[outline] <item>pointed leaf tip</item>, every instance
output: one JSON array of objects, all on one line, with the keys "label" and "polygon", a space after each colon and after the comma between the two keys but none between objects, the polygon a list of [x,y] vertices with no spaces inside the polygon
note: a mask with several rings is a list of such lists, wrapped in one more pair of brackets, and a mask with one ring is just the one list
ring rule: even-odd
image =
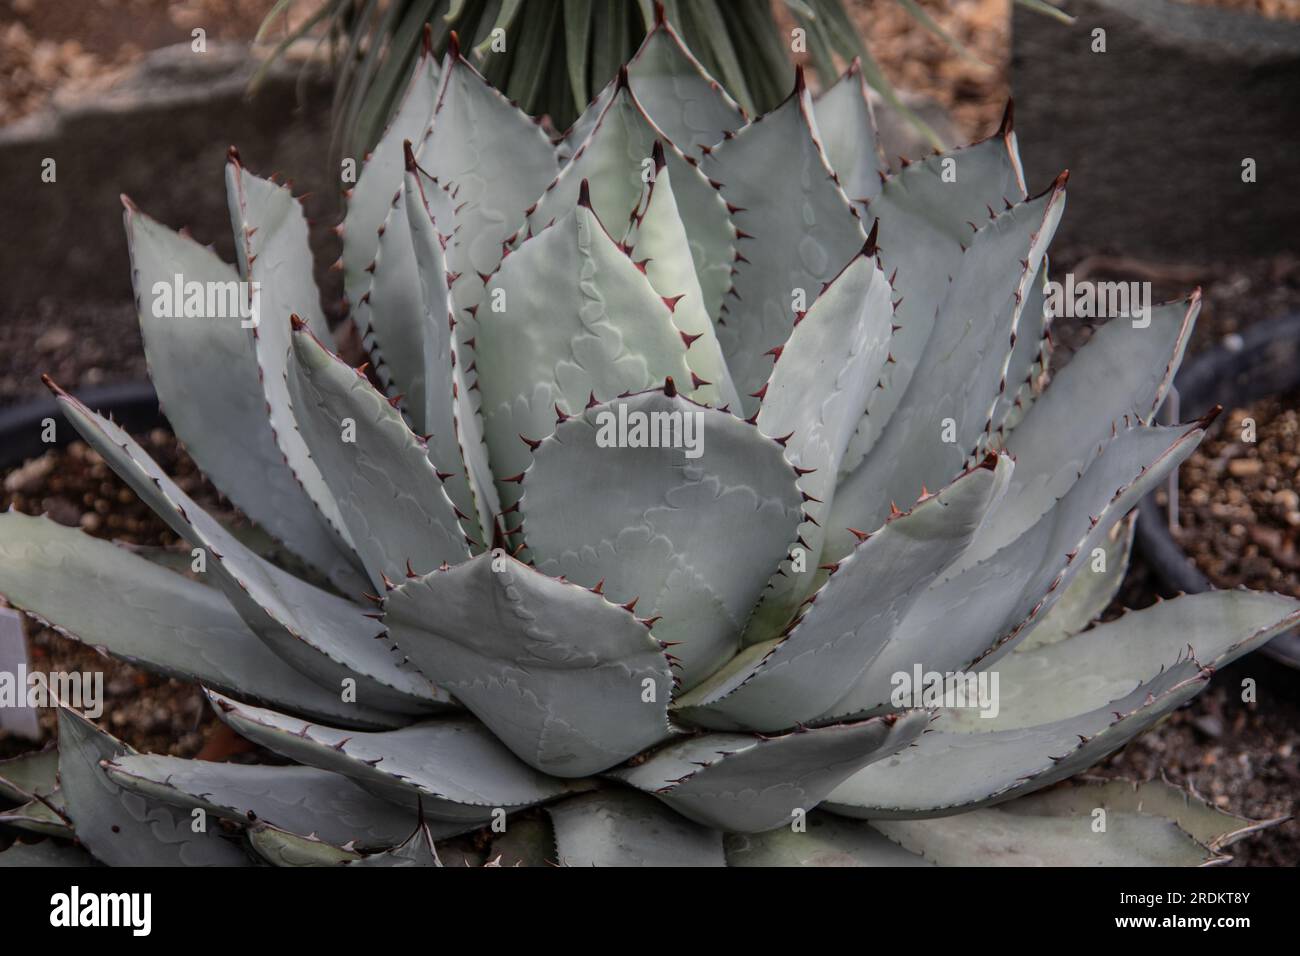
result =
[{"label": "pointed leaf tip", "polygon": [[654,0],[653,11],[653,25],[657,28],[662,27],[666,21],[666,16],[664,4],[661,0]]},{"label": "pointed leaf tip", "polygon": [[449,35],[447,52],[453,61],[459,60],[461,56],[460,42],[457,30],[450,30]]},{"label": "pointed leaf tip", "polygon": [[880,221],[878,216],[874,221],[871,229],[862,250],[862,254],[867,258],[871,258],[875,256],[878,250],[878,236]]},{"label": "pointed leaf tip", "polygon": [[589,181],[585,178],[581,181],[578,201],[578,205],[592,211]]},{"label": "pointed leaf tip", "polygon": [[307,323],[296,313],[291,313],[290,318],[291,327],[296,332],[307,330]]},{"label": "pointed leaf tip", "polygon": [[228,147],[227,154],[228,161],[237,165],[242,165],[240,154],[238,148],[233,144]]},{"label": "pointed leaf tip", "polygon": [[432,29],[430,23],[426,22],[423,26],[422,31],[422,51],[425,56],[431,55],[433,51]]},{"label": "pointed leaf tip", "polygon": [[652,156],[654,163],[656,173],[661,170],[666,166],[666,161],[663,143],[660,139],[656,138],[652,151]]},{"label": "pointed leaf tip", "polygon": [[1014,99],[1009,97],[1007,101],[998,131],[1000,135],[1004,137],[1012,133],[1014,128]]},{"label": "pointed leaf tip", "polygon": [[616,87],[616,91],[624,89],[630,90],[630,83],[627,65],[623,64],[619,68]]},{"label": "pointed leaf tip", "polygon": [[405,166],[406,172],[414,172],[417,168],[416,161],[411,140],[406,138],[403,142],[403,147]]},{"label": "pointed leaf tip", "polygon": [[806,89],[806,79],[804,69],[802,64],[797,64],[795,68],[795,73],[794,94],[797,96],[802,96]]}]

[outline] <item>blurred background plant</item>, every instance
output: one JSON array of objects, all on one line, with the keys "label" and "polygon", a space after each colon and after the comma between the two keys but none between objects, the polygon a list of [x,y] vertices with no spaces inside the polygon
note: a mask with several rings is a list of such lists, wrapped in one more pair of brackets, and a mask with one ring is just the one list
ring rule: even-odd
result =
[{"label": "blurred background plant", "polygon": [[[653,0],[321,0],[317,8],[284,32],[266,59],[263,71],[295,43],[312,36],[329,48],[336,80],[332,119],[335,145],[354,155],[368,149],[378,138],[403,88],[428,23],[434,48],[441,57],[456,30],[463,50],[490,82],[534,116],[548,115],[556,130],[566,129],[639,46],[655,15]],[[792,56],[809,63],[826,86],[856,57],[869,84],[937,147],[949,145],[904,102],[869,52],[841,0],[663,0],[664,13],[707,69],[752,116],[776,106],[789,93]],[[907,16],[955,49],[966,60],[989,67],[916,0],[894,0]],[[259,40],[272,35],[296,0],[278,0],[259,30]],[[1014,0],[1024,6],[1068,23],[1073,19],[1047,0]]]}]

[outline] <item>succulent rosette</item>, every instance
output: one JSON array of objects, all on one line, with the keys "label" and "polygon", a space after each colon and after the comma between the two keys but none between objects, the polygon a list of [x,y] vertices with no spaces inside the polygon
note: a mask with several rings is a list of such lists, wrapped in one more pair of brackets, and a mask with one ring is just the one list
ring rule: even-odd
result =
[{"label": "succulent rosette", "polygon": [[[0,518],[0,595],[72,636],[133,663],[201,683],[222,721],[292,764],[224,764],[137,753],[69,709],[60,710],[60,749],[0,764],[3,792],[27,803],[2,818],[77,844],[103,863],[435,865],[456,835],[487,828],[490,861],[677,865],[1207,862],[1252,826],[1164,783],[1061,782],[1094,764],[1203,690],[1213,670],[1297,623],[1300,603],[1277,595],[1235,590],[1186,596],[1094,625],[1125,574],[1136,502],[1193,451],[1208,424],[1153,425],[1198,313],[1198,296],[1102,326],[1063,369],[1051,375],[1046,249],[1065,207],[1066,175],[1029,196],[1010,114],[991,138],[887,172],[858,69],[814,98],[801,81],[772,113],[748,119],[660,20],[635,56],[559,141],[486,83],[458,52],[420,58],[397,113],[348,197],[340,269],[371,369],[355,370],[332,352],[300,204],[288,188],[249,173],[233,149],[225,171],[238,265],[125,204],[133,273],[150,372],[170,423],[199,467],[274,547],[270,552],[196,505],[123,430],[54,386],[62,411],[83,437],[188,546],[181,566],[12,511]],[[0,863],[82,852],[54,843],[6,850]],[[163,288],[207,291],[158,309]],[[949,699],[957,686],[979,687],[980,707]]]}]

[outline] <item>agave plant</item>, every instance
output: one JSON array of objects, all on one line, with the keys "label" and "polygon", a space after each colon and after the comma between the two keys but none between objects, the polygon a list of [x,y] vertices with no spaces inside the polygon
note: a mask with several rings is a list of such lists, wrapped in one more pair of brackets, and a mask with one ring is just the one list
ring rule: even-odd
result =
[{"label": "agave plant", "polygon": [[[300,206],[288,188],[250,174],[232,149],[225,172],[239,268],[126,204],[125,221],[150,372],[174,429],[208,477],[303,569],[269,560],[193,502],[123,430],[49,382],[75,429],[189,546],[182,571],[39,517],[0,515],[0,590],[13,605],[118,658],[201,683],[222,721],[293,764],[225,764],[138,753],[64,707],[58,749],[0,765],[8,796],[27,802],[3,821],[75,841],[104,863],[431,865],[454,834],[486,831],[492,860],[614,864],[1204,863],[1252,826],[1165,783],[1065,782],[1201,691],[1214,669],[1300,621],[1297,601],[1243,590],[1186,596],[1091,627],[1124,575],[1136,501],[1194,449],[1208,424],[1152,425],[1198,311],[1198,296],[1154,308],[1147,323],[1106,323],[1047,387],[1050,338],[1044,300],[1047,248],[1065,203],[1066,176],[1027,196],[1010,112],[991,138],[884,175],[860,72],[853,69],[815,100],[798,75],[786,101],[749,123],[663,21],[559,144],[480,77],[453,43],[440,69],[422,57],[395,118],[349,197],[340,269],[372,366],[356,371],[330,351]],[[897,695],[903,680],[929,672],[998,679],[995,707]],[[186,309],[157,308],[163,290],[246,292],[252,322],[185,293]],[[52,862],[83,852],[51,843],[6,850],[1,862]]]}]

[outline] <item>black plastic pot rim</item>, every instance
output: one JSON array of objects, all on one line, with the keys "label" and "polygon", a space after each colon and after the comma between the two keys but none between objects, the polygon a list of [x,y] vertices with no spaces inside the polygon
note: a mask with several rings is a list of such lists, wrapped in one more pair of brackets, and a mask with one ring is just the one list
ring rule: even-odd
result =
[{"label": "black plastic pot rim", "polygon": [[[65,419],[59,406],[51,395],[0,409],[0,470],[17,467],[27,460],[39,456],[53,447],[65,445],[78,437],[74,427]],[[129,431],[141,431],[166,424],[153,387],[149,382],[129,382],[75,390],[73,394],[88,407],[113,418],[118,424]],[[55,422],[53,441],[45,441],[48,419]]]}]

